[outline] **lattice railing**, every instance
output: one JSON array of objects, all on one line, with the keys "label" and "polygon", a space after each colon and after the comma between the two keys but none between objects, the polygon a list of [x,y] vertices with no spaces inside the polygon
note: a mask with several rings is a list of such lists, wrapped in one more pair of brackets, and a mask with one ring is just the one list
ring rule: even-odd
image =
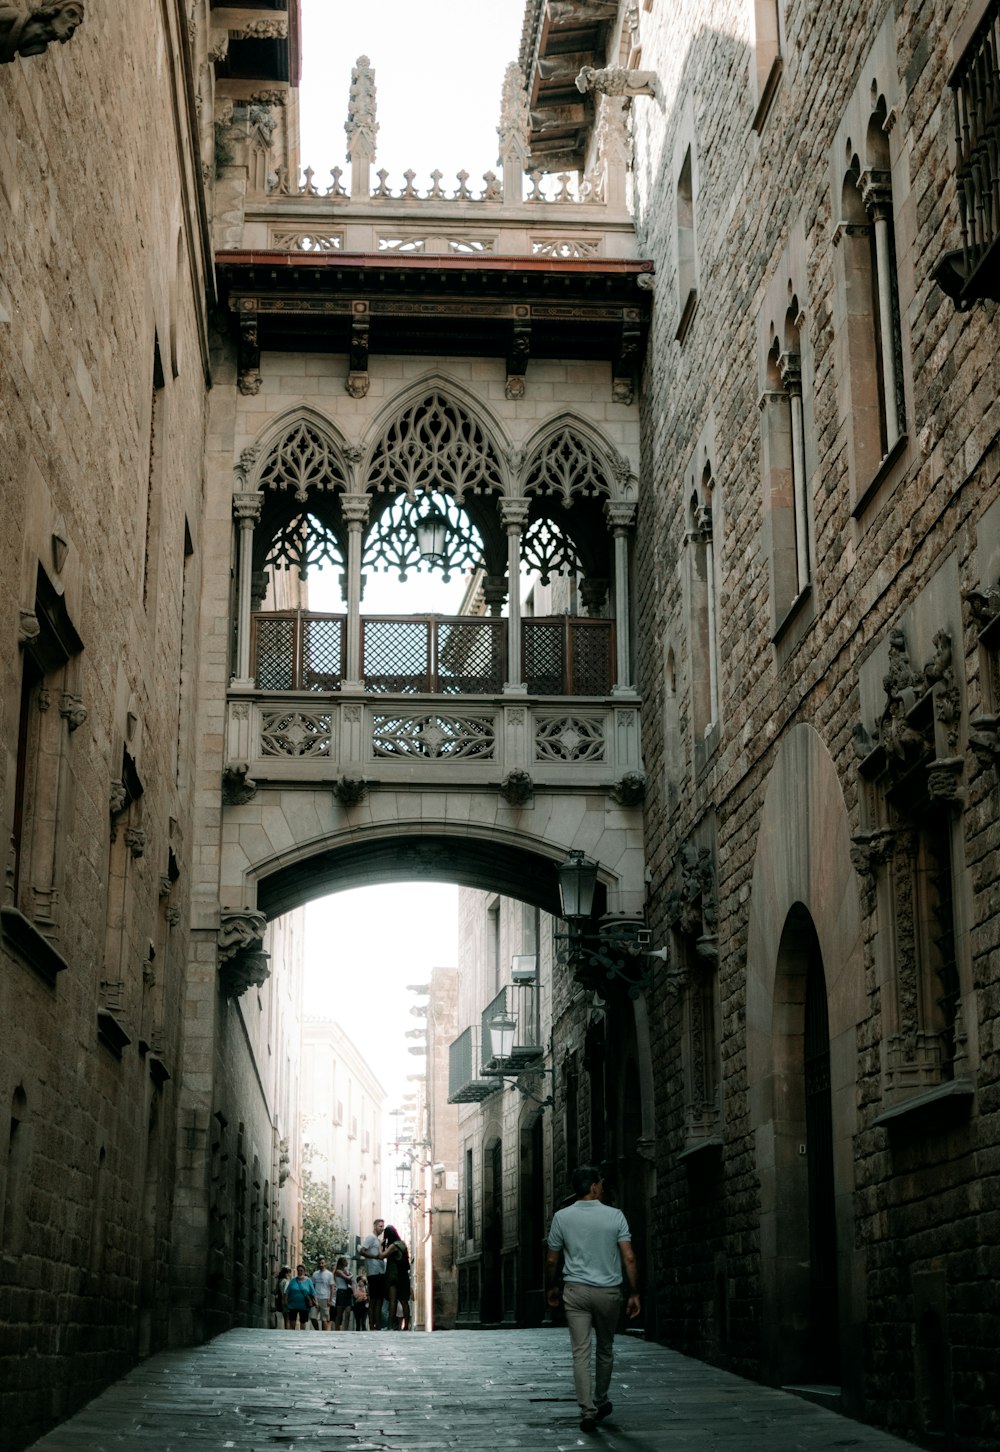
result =
[{"label": "lattice railing", "polygon": [[296,690],[339,691],[343,677],[344,663],[345,619],[341,616],[308,614],[304,612],[254,614],[252,618],[251,653],[253,673],[258,689],[279,691]]},{"label": "lattice railing", "polygon": [[[507,620],[499,617],[363,617],[361,623],[361,668],[365,691],[375,694],[495,695],[501,693],[507,676]],[[253,618],[252,643],[253,674],[258,689],[266,691],[339,691],[344,676],[346,617],[289,612],[256,614]],[[612,621],[577,617],[533,618],[522,621],[524,679],[530,694],[556,696],[607,696],[614,683],[614,634]]]}]

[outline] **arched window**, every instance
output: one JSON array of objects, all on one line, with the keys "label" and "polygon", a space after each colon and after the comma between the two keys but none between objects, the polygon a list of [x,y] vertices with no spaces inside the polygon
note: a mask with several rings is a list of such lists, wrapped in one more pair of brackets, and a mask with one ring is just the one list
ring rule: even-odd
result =
[{"label": "arched window", "polygon": [[458,405],[433,388],[386,426],[376,446],[367,472],[366,487],[369,492],[391,493],[403,491],[412,496],[428,491],[444,491],[460,502],[467,491],[476,494],[501,493],[502,475],[498,453],[482,426]]},{"label": "arched window", "polygon": [[567,425],[548,438],[533,454],[526,473],[523,492],[527,496],[552,497],[568,507],[578,498],[610,497],[612,490],[606,467],[589,441],[578,432]]}]

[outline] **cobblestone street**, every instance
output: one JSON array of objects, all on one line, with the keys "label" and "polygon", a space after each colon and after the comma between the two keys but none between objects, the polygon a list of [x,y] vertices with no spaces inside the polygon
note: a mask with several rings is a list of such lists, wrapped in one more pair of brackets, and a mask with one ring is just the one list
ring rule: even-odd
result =
[{"label": "cobblestone street", "polygon": [[38,1444],[39,1452],[105,1452],[156,1447],[157,1452],[268,1452],[278,1447],[329,1452],[437,1452],[458,1447],[471,1452],[550,1452],[595,1445],[632,1452],[765,1452],[852,1448],[884,1452],[911,1445],[784,1393],[755,1385],[636,1338],[617,1340],[612,1415],[591,1437],[580,1432],[572,1388],[568,1339],[563,1329],[378,1335],[233,1331],[198,1349],[154,1356]]}]

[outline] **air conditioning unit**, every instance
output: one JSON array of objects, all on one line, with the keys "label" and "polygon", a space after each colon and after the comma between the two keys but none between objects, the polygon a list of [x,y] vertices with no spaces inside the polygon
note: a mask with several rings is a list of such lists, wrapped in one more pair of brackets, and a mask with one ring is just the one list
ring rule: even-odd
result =
[{"label": "air conditioning unit", "polygon": [[537,975],[537,954],[520,954],[512,956],[511,965],[511,979],[514,984],[535,983]]}]

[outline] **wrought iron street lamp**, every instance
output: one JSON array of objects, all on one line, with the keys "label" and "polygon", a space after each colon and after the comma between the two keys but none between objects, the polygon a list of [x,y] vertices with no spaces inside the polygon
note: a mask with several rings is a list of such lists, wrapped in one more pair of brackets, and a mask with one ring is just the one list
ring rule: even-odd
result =
[{"label": "wrought iron street lamp", "polygon": [[521,1075],[527,1073],[554,1075],[554,1070],[540,1064],[518,1067],[514,1065],[505,1069],[504,1065],[511,1064],[517,1027],[516,1017],[502,1011],[488,1021],[491,1055],[498,1067],[485,1070],[489,1075],[514,1084],[521,1094],[543,1107],[550,1107],[555,1103],[551,1094],[542,1099],[521,1084]]},{"label": "wrought iron street lamp", "polygon": [[641,922],[634,919],[603,920],[600,926],[589,930],[585,926],[592,914],[598,871],[597,865],[575,848],[557,870],[562,917],[567,921],[568,933],[555,935],[559,961],[572,967],[579,981],[589,988],[599,989],[604,984],[620,980],[628,985],[629,996],[636,998],[652,984],[652,970],[647,960],[654,957],[666,962],[667,949],[653,949],[649,946],[651,935]]}]

